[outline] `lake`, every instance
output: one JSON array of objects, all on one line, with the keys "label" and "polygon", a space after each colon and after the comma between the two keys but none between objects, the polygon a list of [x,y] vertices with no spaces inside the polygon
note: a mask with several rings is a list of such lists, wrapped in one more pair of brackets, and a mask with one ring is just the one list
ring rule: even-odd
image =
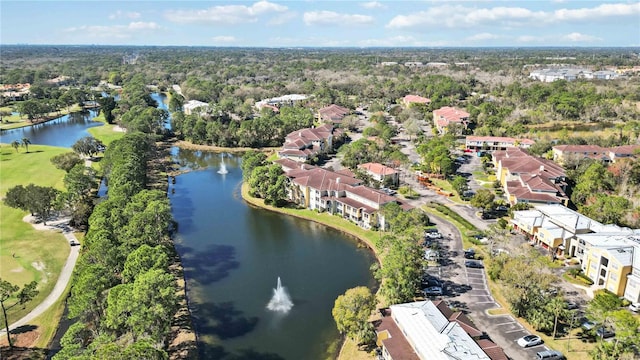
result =
[{"label": "lake", "polygon": [[[351,237],[316,223],[248,206],[241,198],[240,187],[242,176],[238,157],[228,155],[223,159],[229,174],[222,175],[218,173],[223,160],[219,154],[174,149],[174,158],[184,167],[200,169],[177,176],[175,185],[170,183],[169,194],[174,218],[179,223],[176,246],[184,265],[192,313],[199,338],[199,348],[203,358],[224,358],[231,353],[248,359],[324,359],[333,354],[329,349],[337,350],[339,337],[331,313],[336,298],[350,288],[358,286],[376,287],[369,269],[375,260],[371,252]],[[286,314],[267,309],[279,276],[294,305]]]}]

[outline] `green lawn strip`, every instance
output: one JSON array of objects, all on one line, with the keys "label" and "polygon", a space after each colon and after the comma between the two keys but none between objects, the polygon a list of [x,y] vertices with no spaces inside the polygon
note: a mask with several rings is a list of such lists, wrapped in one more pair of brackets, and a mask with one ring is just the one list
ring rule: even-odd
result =
[{"label": "green lawn strip", "polygon": [[452,194],[453,195],[447,198],[456,203],[462,204],[466,204],[468,202],[466,202],[460,198],[459,194],[454,190],[450,182],[449,181],[441,179],[437,179],[431,178],[431,182],[435,185],[439,187],[444,191],[446,191]]},{"label": "green lawn strip", "polygon": [[[39,282],[39,295],[33,300],[27,303],[25,308],[17,306],[8,311],[9,323],[17,320],[29,312],[49,294],[55,285],[61,270],[68,256],[70,248],[62,233],[35,230],[32,225],[24,222],[23,217],[29,213],[0,204],[0,264],[0,277],[19,286],[34,280]],[[22,147],[18,153],[8,145],[1,145],[0,150],[0,197],[3,197],[8,189],[19,184],[25,185],[32,183],[42,186],[52,186],[62,190],[63,184],[64,171],[56,169],[50,162],[50,157],[69,151],[65,148],[36,145],[29,146],[29,154]]]},{"label": "green lawn strip", "polygon": [[104,125],[90,128],[87,130],[92,136],[101,141],[106,145],[109,145],[113,141],[119,139],[123,137],[125,133],[120,131],[115,131],[114,129],[116,125],[112,124],[107,124],[102,113],[93,119],[93,121],[97,121],[105,123]]}]

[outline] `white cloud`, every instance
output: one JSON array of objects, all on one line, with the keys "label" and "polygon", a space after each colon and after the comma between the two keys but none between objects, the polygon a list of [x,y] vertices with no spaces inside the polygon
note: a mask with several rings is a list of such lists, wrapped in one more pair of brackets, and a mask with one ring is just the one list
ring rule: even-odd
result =
[{"label": "white cloud", "polygon": [[366,15],[350,14],[343,14],[331,11],[314,11],[310,12],[304,12],[303,19],[306,25],[339,25],[370,24],[374,22],[374,18]]},{"label": "white cloud", "polygon": [[397,15],[386,26],[390,28],[402,28],[445,27],[452,28],[473,27],[481,25],[522,26],[543,25],[551,23],[562,23],[570,21],[584,22],[640,15],[640,3],[617,3],[615,4],[604,4],[591,8],[567,9],[560,9],[553,11],[534,11],[521,7],[502,7],[484,8],[468,7],[461,5],[449,5],[435,6],[423,11],[416,12],[409,15]]},{"label": "white cloud", "polygon": [[91,25],[89,26],[85,25],[64,29],[64,32],[84,35],[90,38],[105,38],[126,39],[133,38],[136,34],[151,31],[163,30],[163,28],[155,22],[132,22],[127,25],[113,25],[109,26]]},{"label": "white cloud", "polygon": [[471,41],[476,41],[491,40],[500,38],[500,36],[494,34],[488,33],[484,32],[486,33],[481,33],[475,34],[466,38],[466,40]]},{"label": "white cloud", "polygon": [[117,19],[124,19],[122,18],[131,19],[137,19],[141,17],[141,14],[137,12],[124,12],[120,10],[119,10],[114,13],[109,15],[108,18],[112,20]]},{"label": "white cloud", "polygon": [[213,41],[217,43],[230,43],[237,42],[237,38],[233,36],[224,36],[220,35],[222,36],[216,36],[212,38]]},{"label": "white cloud", "polygon": [[564,40],[575,42],[594,42],[601,41],[602,39],[598,37],[590,35],[582,34],[577,32],[573,32],[562,37],[563,41]]},{"label": "white cloud", "polygon": [[242,5],[226,5],[216,6],[202,10],[170,10],[165,12],[165,16],[169,21],[179,23],[200,23],[223,24],[231,25],[252,22],[257,22],[258,16],[270,13],[286,12],[289,9],[285,6],[265,1],[259,1],[250,6]]},{"label": "white cloud", "polygon": [[380,2],[376,1],[369,1],[371,2],[366,2],[360,3],[361,6],[367,9],[377,9],[375,8],[386,9],[387,7],[387,6]]}]

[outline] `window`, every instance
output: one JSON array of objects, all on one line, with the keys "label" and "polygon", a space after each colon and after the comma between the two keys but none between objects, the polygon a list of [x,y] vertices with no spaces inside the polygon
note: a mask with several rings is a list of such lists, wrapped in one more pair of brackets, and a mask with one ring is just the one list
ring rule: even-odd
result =
[{"label": "window", "polygon": [[618,264],[614,263],[612,263],[611,268],[614,270],[620,269],[619,268]]},{"label": "window", "polygon": [[618,279],[617,275],[613,273],[610,274],[610,279],[614,281],[617,281]]}]

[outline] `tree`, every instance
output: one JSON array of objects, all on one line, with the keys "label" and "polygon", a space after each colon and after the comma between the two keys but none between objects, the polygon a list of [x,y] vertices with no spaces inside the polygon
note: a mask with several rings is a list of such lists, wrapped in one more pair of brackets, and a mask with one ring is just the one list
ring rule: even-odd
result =
[{"label": "tree", "polygon": [[[7,310],[17,305],[22,305],[31,300],[40,292],[37,289],[37,282],[33,281],[27,284],[21,289],[18,286],[11,283],[0,278],[0,305],[2,309],[5,321],[5,328],[9,347],[12,348],[13,346],[10,335],[8,319],[7,314]],[[7,307],[6,303],[12,296],[16,296],[17,300],[13,305]]]},{"label": "tree", "polygon": [[245,153],[242,158],[241,168],[243,173],[243,180],[246,181],[250,178],[253,171],[256,167],[265,165],[265,163],[267,156],[262,152],[254,150],[250,150]]},{"label": "tree", "polygon": [[562,296],[555,296],[546,304],[545,308],[549,313],[553,314],[554,319],[553,326],[553,339],[557,338],[556,337],[556,333],[557,329],[558,321],[564,319],[567,315],[568,310],[567,308],[567,304],[565,300]]},{"label": "tree", "polygon": [[29,149],[28,148],[31,143],[30,139],[25,137],[23,137],[21,142],[23,147],[25,147],[27,154],[29,151]]},{"label": "tree", "polygon": [[467,180],[464,176],[456,175],[451,182],[452,186],[456,192],[460,195],[467,189]]},{"label": "tree", "polygon": [[63,170],[68,173],[73,167],[84,162],[82,160],[75,152],[68,152],[61,154],[55,156],[50,159],[51,163],[57,168]]},{"label": "tree", "polygon": [[366,338],[362,330],[368,331],[371,325],[368,320],[372,312],[375,308],[375,297],[367,287],[362,286],[347,290],[343,295],[338,296],[332,310],[332,314],[337,326],[339,332],[344,334],[358,343],[362,343]]},{"label": "tree", "polygon": [[107,97],[102,97],[98,99],[98,102],[100,106],[100,111],[103,113],[108,124],[112,124],[115,118],[112,112],[116,107],[117,106],[116,102],[114,98],[110,96],[105,96]]},{"label": "tree", "polygon": [[129,254],[124,265],[124,269],[122,273],[123,281],[126,282],[133,282],[138,274],[141,274],[154,269],[165,269],[168,267],[169,261],[166,251],[161,245],[154,247],[144,244]]},{"label": "tree", "polygon": [[77,141],[72,146],[73,151],[80,155],[92,157],[96,154],[105,150],[104,144],[99,140],[91,136],[87,136],[82,138]]},{"label": "tree", "polygon": [[89,196],[92,189],[95,183],[95,171],[91,168],[84,166],[84,164],[77,164],[66,174],[63,180],[68,193],[71,195],[71,199],[83,199]]},{"label": "tree", "polygon": [[483,212],[487,211],[492,209],[495,196],[489,189],[479,189],[476,194],[472,197],[470,202],[472,206],[476,207],[481,208]]},{"label": "tree", "polygon": [[59,191],[51,187],[43,187],[32,184],[30,184],[25,187],[18,185],[8,190],[5,200],[5,204],[8,206],[31,212],[32,215],[39,215],[43,220],[46,226],[46,220],[49,216],[56,202],[59,192]]},{"label": "tree", "polygon": [[16,152],[18,152],[18,150],[21,144],[19,140],[15,140],[11,142],[11,146],[15,149]]}]

